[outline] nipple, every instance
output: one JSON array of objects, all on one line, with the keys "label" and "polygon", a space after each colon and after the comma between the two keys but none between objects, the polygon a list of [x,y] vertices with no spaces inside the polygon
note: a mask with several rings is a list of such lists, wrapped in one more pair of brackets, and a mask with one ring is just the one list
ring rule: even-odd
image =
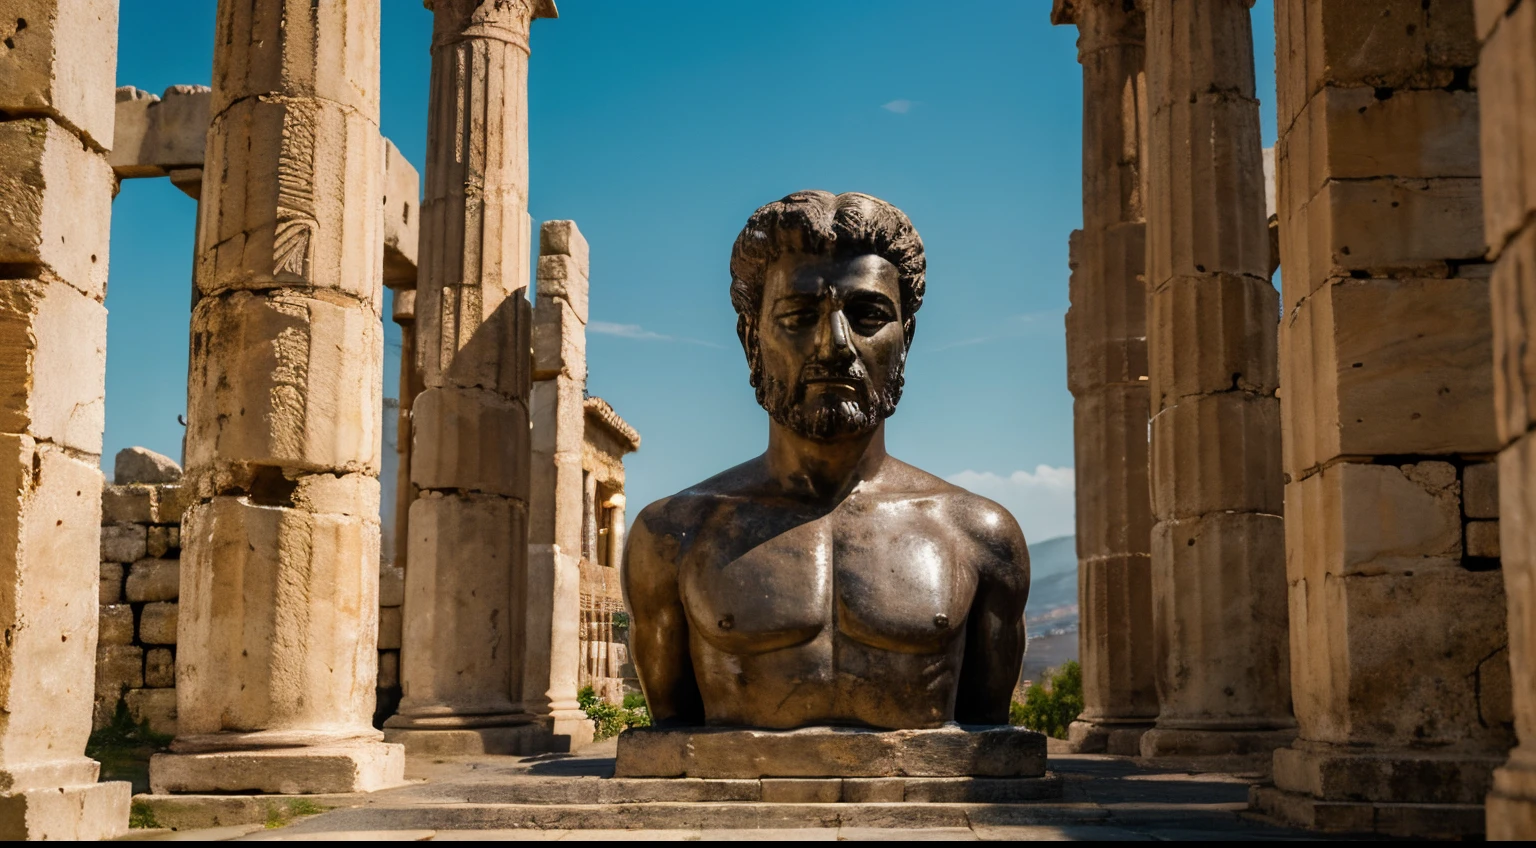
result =
[{"label": "nipple", "polygon": [[935,615],[933,619],[934,626],[937,628],[942,628],[947,627],[949,623],[948,615],[940,613]]},{"label": "nipple", "polygon": [[734,620],[732,615],[728,614],[718,621],[718,626],[721,630],[728,631],[732,629],[734,625]]}]

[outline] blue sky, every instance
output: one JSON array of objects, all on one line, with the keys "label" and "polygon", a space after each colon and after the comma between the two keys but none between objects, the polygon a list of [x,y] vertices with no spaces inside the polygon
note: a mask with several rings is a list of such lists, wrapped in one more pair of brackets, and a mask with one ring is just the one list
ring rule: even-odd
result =
[{"label": "blue sky", "polygon": [[[1072,533],[1071,397],[1066,389],[1063,318],[1067,305],[1067,236],[1081,221],[1081,89],[1074,28],[1049,26],[1049,0],[881,0],[783,0],[771,3],[676,0],[663,6],[631,0],[562,0],[560,19],[534,23],[530,77],[530,211],[535,220],[576,219],[593,249],[588,390],[609,400],[643,435],[642,450],[627,460],[629,500],[636,508],[761,452],[767,419],[753,401],[728,299],[729,246],[754,208],[801,188],[869,192],[895,203],[910,215],[928,247],[929,286],[909,363],[906,394],[888,429],[893,454],[1000,501],[1014,512],[1031,541]],[[122,447],[138,444],[179,457],[185,396],[194,203],[163,180],[126,180],[113,208],[104,468]],[[158,93],[171,84],[209,84],[214,0],[121,0],[118,81]],[[424,157],[431,17],[417,0],[383,0],[382,130],[420,170]],[[1260,0],[1253,13],[1266,146],[1275,139],[1272,5]],[[387,321],[386,395],[394,395],[398,370],[398,328]]]}]

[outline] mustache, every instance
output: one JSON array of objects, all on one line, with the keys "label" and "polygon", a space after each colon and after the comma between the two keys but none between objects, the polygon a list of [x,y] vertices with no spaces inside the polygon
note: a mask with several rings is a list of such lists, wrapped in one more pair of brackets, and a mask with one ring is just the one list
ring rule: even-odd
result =
[{"label": "mustache", "polygon": [[867,384],[868,371],[856,361],[846,366],[836,366],[815,362],[808,363],[802,368],[797,382],[802,386],[815,382],[831,382],[844,381],[863,386]]}]

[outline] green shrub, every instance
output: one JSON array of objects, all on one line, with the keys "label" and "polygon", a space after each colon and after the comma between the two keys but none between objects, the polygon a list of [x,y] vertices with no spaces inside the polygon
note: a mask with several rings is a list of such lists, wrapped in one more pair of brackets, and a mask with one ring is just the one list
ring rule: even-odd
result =
[{"label": "green shrub", "polygon": [[593,721],[595,726],[594,739],[599,741],[614,737],[628,728],[650,726],[651,721],[643,696],[632,693],[625,696],[623,705],[616,705],[598,698],[593,687],[589,684],[578,691],[578,705]]},{"label": "green shrub", "polygon": [[149,792],[148,769],[149,760],[154,754],[168,750],[172,737],[152,731],[147,722],[135,722],[121,697],[109,724],[91,733],[86,746],[85,755],[101,763],[101,781],[126,781],[132,784],[132,791],[136,794]]},{"label": "green shrub", "polygon": [[1024,726],[1056,738],[1066,738],[1068,725],[1077,718],[1083,708],[1082,680],[1081,667],[1077,661],[1068,661],[1056,670],[1047,672],[1043,681],[1030,687],[1024,703],[1012,702],[1010,706],[1010,724]]}]

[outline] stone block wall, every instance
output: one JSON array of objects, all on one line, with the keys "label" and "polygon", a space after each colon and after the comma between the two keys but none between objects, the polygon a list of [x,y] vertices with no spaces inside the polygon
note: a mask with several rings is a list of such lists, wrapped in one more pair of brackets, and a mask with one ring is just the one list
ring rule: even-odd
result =
[{"label": "stone block wall", "polygon": [[107,726],[122,700],[135,722],[147,722],[156,733],[174,734],[176,729],[175,656],[180,573],[181,519],[188,503],[187,493],[179,483],[106,485],[102,497],[99,622],[93,728]]}]

